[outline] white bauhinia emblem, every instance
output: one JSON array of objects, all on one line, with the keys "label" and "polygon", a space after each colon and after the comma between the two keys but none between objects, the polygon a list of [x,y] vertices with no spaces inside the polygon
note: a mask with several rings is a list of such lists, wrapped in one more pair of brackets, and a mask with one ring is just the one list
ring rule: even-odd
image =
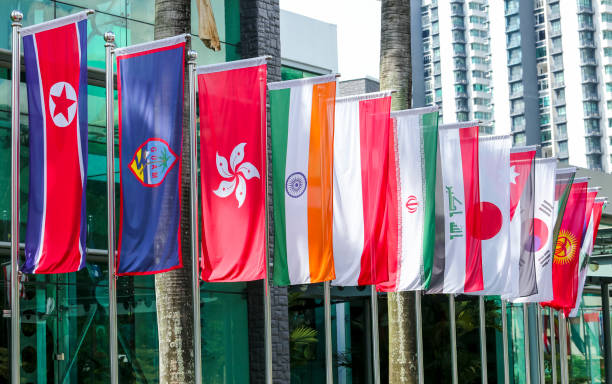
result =
[{"label": "white bauhinia emblem", "polygon": [[75,117],[77,110],[77,97],[74,89],[68,82],[57,82],[50,88],[49,95],[49,111],[55,125],[59,127],[65,127],[69,125]]},{"label": "white bauhinia emblem", "polygon": [[231,172],[228,168],[228,163],[226,158],[216,153],[216,163],[219,174],[226,180],[222,180],[219,186],[213,193],[222,198],[229,197],[235,190],[235,195],[238,202],[238,207],[241,207],[246,197],[246,181],[254,177],[260,178],[260,174],[254,165],[248,162],[241,162],[244,158],[244,148],[247,143],[240,143],[233,150],[230,157],[230,162]]}]

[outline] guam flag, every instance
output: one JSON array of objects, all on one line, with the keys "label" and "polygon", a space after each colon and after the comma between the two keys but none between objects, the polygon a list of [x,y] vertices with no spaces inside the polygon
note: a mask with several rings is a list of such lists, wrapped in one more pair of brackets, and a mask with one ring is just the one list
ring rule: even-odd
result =
[{"label": "guam flag", "polygon": [[183,35],[132,46],[116,50],[118,79],[120,168],[121,185],[119,239],[117,257],[117,275],[151,274],[163,272],[182,267],[180,240],[180,202],[184,76],[185,37]]},{"label": "guam flag", "polygon": [[85,241],[86,237],[85,200],[87,162],[87,12],[77,14],[22,29],[29,113],[30,157],[28,216],[25,251],[25,262],[21,270],[27,273],[61,273],[78,271],[85,266]]}]

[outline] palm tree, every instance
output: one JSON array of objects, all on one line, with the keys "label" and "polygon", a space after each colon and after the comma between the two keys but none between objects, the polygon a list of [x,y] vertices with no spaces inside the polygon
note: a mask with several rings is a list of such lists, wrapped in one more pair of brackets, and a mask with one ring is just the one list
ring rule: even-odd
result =
[{"label": "palm tree", "polygon": [[[397,91],[392,100],[392,110],[405,109],[411,107],[412,89],[412,76],[410,44],[410,0],[381,0],[381,39],[380,62],[380,84],[381,90],[392,89]],[[410,384],[418,382],[416,343],[416,335],[414,309],[415,301],[413,292],[388,293],[387,301],[388,305],[389,353],[389,384]]]},{"label": "palm tree", "polygon": [[[181,241],[183,268],[160,274],[155,275],[155,286],[159,344],[159,383],[165,383],[174,382],[193,383],[195,379],[194,374],[194,362],[192,286],[191,271],[192,257],[190,253],[191,230],[190,221],[190,183],[189,118],[188,71],[185,71],[185,89],[183,111],[183,137],[181,201],[181,226],[182,232]],[[190,32],[191,6],[191,0],[155,0],[155,21],[154,38],[158,39]]]}]

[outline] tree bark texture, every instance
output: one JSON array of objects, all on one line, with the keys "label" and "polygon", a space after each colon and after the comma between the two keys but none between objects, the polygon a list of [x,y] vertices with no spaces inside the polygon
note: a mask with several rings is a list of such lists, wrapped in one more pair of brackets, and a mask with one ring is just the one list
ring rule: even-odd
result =
[{"label": "tree bark texture", "polygon": [[[411,107],[412,92],[412,85],[410,13],[410,0],[381,0],[381,39],[380,62],[380,90],[397,90],[392,99],[392,110],[406,109]],[[389,384],[414,384],[418,383],[416,343],[415,292],[388,293],[389,365]]]},{"label": "tree bark texture", "polygon": [[[159,383],[193,383],[195,379],[194,372],[193,313],[192,276],[191,271],[192,259],[190,243],[191,239],[190,210],[190,172],[189,121],[189,73],[185,69],[185,80],[183,110],[183,139],[181,197],[181,229],[182,233],[180,243],[182,252],[183,268],[160,274],[155,275],[155,285],[159,346]],[[155,40],[190,32],[191,2],[187,0],[155,0],[155,27],[154,34]]]}]

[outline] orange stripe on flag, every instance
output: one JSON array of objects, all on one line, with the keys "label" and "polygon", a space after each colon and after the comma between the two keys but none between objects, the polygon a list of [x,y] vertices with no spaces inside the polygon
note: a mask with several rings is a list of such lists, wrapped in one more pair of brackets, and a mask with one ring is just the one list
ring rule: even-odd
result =
[{"label": "orange stripe on flag", "polygon": [[311,283],[326,281],[335,279],[335,273],[333,257],[332,228],[332,213],[333,201],[332,197],[333,185],[333,143],[336,81],[313,85],[313,96],[310,135],[307,193],[308,235],[310,278]]}]

